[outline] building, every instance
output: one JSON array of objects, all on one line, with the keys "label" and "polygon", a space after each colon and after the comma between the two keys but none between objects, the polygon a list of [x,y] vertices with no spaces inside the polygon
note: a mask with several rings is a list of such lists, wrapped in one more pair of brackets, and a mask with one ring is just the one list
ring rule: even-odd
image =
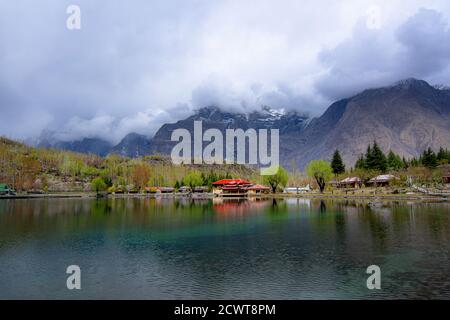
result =
[{"label": "building", "polygon": [[337,183],[337,187],[340,188],[360,188],[362,185],[362,180],[358,177],[348,177]]},{"label": "building", "polygon": [[213,183],[213,194],[217,196],[247,196],[249,193],[252,194],[267,192],[266,187],[258,185],[254,185],[250,182],[246,180],[240,179],[223,179]]},{"label": "building", "polygon": [[257,184],[249,187],[247,187],[247,194],[250,195],[265,194],[269,193],[271,189],[269,187]]},{"label": "building", "polygon": [[443,176],[443,183],[450,184],[450,172],[447,173],[447,174]]},{"label": "building", "polygon": [[145,187],[145,192],[148,193],[173,193],[175,189],[172,187]]},{"label": "building", "polygon": [[5,184],[0,184],[0,195],[11,195],[15,194],[14,190],[9,187],[9,185]]},{"label": "building", "polygon": [[305,187],[288,187],[284,189],[285,194],[286,193],[293,194],[306,193],[311,191],[310,185],[309,184]]},{"label": "building", "polygon": [[375,186],[388,186],[391,182],[392,180],[397,179],[395,176],[388,174],[386,175],[380,175],[376,177],[369,180],[368,184]]},{"label": "building", "polygon": [[208,191],[208,187],[202,186],[198,186],[194,188],[193,191],[195,193],[207,193]]}]

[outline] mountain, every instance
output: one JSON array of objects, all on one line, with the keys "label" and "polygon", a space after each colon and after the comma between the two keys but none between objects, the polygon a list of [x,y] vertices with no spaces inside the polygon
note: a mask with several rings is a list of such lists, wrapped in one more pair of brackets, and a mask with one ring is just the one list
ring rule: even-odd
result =
[{"label": "mountain", "polygon": [[55,137],[54,132],[48,131],[44,131],[39,139],[35,143],[36,147],[52,148],[69,151],[84,153],[90,153],[95,154],[101,156],[106,156],[110,151],[112,147],[112,144],[104,140],[97,138],[84,138],[79,140],[71,141],[58,141]]},{"label": "mountain", "polygon": [[340,150],[344,161],[348,167],[353,166],[358,156],[366,151],[367,145],[375,140],[386,153],[390,149],[407,158],[419,155],[425,149],[429,147],[435,150],[442,146],[450,149],[450,89],[443,87],[433,87],[423,80],[407,79],[390,86],[366,90],[352,97],[340,100],[332,104],[320,117],[312,119],[304,113],[279,111],[266,107],[248,114],[228,112],[214,106],[199,109],[191,116],[175,123],[163,124],[152,139],[135,133],[128,134],[116,147],[101,139],[84,139],[72,142],[55,142],[51,135],[45,134],[40,145],[81,152],[89,152],[104,155],[112,152],[131,157],[149,154],[170,154],[173,147],[177,142],[171,142],[172,131],[179,128],[187,129],[193,134],[194,121],[202,121],[204,131],[210,128],[217,128],[225,135],[225,129],[267,129],[276,128],[280,130],[280,159],[283,165],[290,167],[293,160],[301,170],[312,159],[329,159],[336,148]]},{"label": "mountain", "polygon": [[53,147],[57,149],[65,150],[83,153],[90,153],[95,154],[101,156],[106,156],[109,152],[112,146],[109,142],[96,138],[85,138],[78,141],[64,142],[60,142],[56,143]]},{"label": "mountain", "polygon": [[112,153],[116,153],[122,156],[131,157],[137,157],[145,155],[151,153],[151,139],[150,139],[144,135],[142,135],[135,133],[130,133],[123,138],[120,143],[113,147],[110,151]]},{"label": "mountain", "polygon": [[429,147],[436,150],[441,146],[450,148],[450,95],[448,90],[442,90],[432,87],[425,81],[413,79],[407,79],[388,87],[367,90],[353,97],[341,100],[331,105],[321,117],[313,120],[300,136],[285,137],[287,146],[291,151],[287,156],[292,159],[296,159],[298,165],[302,168],[312,159],[330,159],[333,152],[336,148],[340,150],[347,165],[353,166],[358,156],[366,151],[367,145],[375,140],[386,153],[390,149],[407,158],[418,155],[425,149]]},{"label": "mountain", "polygon": [[152,140],[151,147],[151,153],[169,154],[176,143],[171,141],[171,134],[176,129],[182,128],[186,129],[193,135],[194,121],[202,121],[203,132],[211,128],[216,128],[220,130],[225,137],[225,129],[235,129],[239,128],[246,130],[250,128],[257,129],[263,129],[278,128],[280,131],[280,136],[290,133],[301,133],[307,125],[310,119],[306,114],[295,112],[284,112],[271,109],[268,107],[263,107],[261,111],[254,111],[248,114],[240,113],[233,113],[222,111],[219,107],[211,106],[200,109],[193,115],[185,119],[172,124],[165,124],[157,131]]}]

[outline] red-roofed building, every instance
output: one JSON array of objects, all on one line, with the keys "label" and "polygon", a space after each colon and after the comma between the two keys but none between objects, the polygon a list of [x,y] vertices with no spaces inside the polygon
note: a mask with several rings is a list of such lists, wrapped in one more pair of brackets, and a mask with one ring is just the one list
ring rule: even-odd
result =
[{"label": "red-roofed building", "polygon": [[249,187],[247,187],[247,191],[249,195],[254,194],[269,193],[271,189],[269,187],[262,185],[257,184]]},{"label": "red-roofed building", "polygon": [[252,184],[248,181],[241,179],[223,179],[213,183],[214,186],[234,185],[250,185]]},{"label": "red-roofed building", "polygon": [[240,179],[223,179],[213,183],[213,194],[219,196],[246,196],[249,192],[254,193],[260,192],[266,188],[265,186],[255,186],[250,182],[246,180]]}]

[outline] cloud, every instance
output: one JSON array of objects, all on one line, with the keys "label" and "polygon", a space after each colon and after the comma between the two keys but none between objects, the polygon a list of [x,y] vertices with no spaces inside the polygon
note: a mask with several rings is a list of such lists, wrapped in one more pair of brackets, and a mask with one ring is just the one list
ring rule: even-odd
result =
[{"label": "cloud", "polygon": [[[363,21],[359,21],[354,29],[352,37],[332,49],[326,49],[319,53],[319,61],[328,69],[315,84],[318,92],[331,99],[337,99],[353,95],[366,88],[376,87],[386,85],[405,78],[415,77],[435,82],[440,71],[450,66],[450,33],[447,22],[442,13],[429,9],[420,9],[418,12],[398,27],[392,30],[378,29],[369,29]],[[440,80],[446,83],[450,83],[450,75],[446,77],[440,76]]]},{"label": "cloud", "polygon": [[[214,104],[231,111],[252,111],[262,105],[304,111],[317,116],[334,100],[372,86],[384,85],[399,79],[413,76],[444,84],[449,84],[449,53],[447,20],[450,15],[450,6],[446,0],[429,1],[429,9],[421,10],[422,0],[412,0],[406,5],[400,0],[347,1],[287,0],[210,1],[190,0],[151,1],[139,0],[128,3],[118,0],[77,0],[81,10],[81,30],[71,31],[66,28],[66,9],[73,1],[40,0],[38,5],[32,0],[0,2],[0,133],[15,138],[37,137],[45,129],[53,131],[62,139],[78,139],[84,137],[100,137],[115,142],[131,131],[151,136],[164,122],[175,122],[203,106]],[[382,9],[382,25],[380,30],[366,29],[366,10],[374,3]]]}]

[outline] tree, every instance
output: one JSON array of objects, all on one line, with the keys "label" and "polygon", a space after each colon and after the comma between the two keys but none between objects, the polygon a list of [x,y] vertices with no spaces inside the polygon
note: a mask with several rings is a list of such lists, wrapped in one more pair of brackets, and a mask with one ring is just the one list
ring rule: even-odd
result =
[{"label": "tree", "polygon": [[287,172],[283,167],[279,166],[276,173],[273,175],[265,175],[263,178],[264,183],[269,185],[270,186],[273,193],[275,193],[278,187],[280,186],[284,187],[287,185],[289,177]]},{"label": "tree", "polygon": [[373,169],[378,170],[382,172],[385,172],[387,167],[387,163],[385,154],[383,152],[379,147],[376,141],[375,140],[373,145],[372,152],[372,160],[373,166],[369,169]]},{"label": "tree", "polygon": [[306,172],[308,176],[315,179],[319,187],[321,193],[323,193],[327,181],[332,178],[333,172],[330,163],[324,160],[314,160],[310,162],[306,168]]},{"label": "tree", "polygon": [[364,169],[366,166],[364,156],[362,153],[357,160],[355,164],[355,169]]},{"label": "tree", "polygon": [[105,191],[107,188],[107,186],[103,179],[104,178],[98,177],[96,178],[94,178],[91,182],[91,186],[92,190],[96,192],[97,196],[98,196],[101,191]]},{"label": "tree", "polygon": [[390,170],[398,170],[404,168],[404,163],[400,157],[400,156],[396,154],[391,150],[390,150],[387,157],[387,168]]},{"label": "tree", "polygon": [[440,147],[440,149],[437,155],[437,159],[439,163],[444,164],[446,164],[450,162],[450,152],[442,147]]},{"label": "tree", "polygon": [[150,179],[150,172],[151,174],[150,166],[146,163],[142,162],[134,166],[132,173],[132,179],[134,184],[139,190],[145,188],[146,185]]},{"label": "tree", "polygon": [[203,185],[203,181],[201,173],[198,171],[194,170],[184,177],[183,182],[184,184],[188,186],[193,190],[195,187]]},{"label": "tree", "polygon": [[370,143],[367,148],[367,150],[364,159],[364,168],[366,169],[370,169],[374,167],[374,162],[372,150]]},{"label": "tree", "polygon": [[345,166],[343,162],[340,154],[338,150],[336,149],[333,155],[332,161],[331,164],[332,170],[335,175],[337,175],[345,172]]},{"label": "tree", "polygon": [[429,148],[423,152],[422,157],[422,165],[428,168],[433,169],[431,168],[436,168],[438,164],[438,161],[436,155],[432,150],[433,149]]}]

